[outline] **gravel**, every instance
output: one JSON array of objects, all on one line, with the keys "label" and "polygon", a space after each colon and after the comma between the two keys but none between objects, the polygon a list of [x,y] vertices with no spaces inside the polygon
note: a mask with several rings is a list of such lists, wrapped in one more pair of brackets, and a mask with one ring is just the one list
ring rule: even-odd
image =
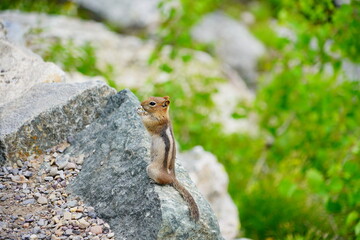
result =
[{"label": "gravel", "polygon": [[72,239],[76,240],[95,239],[114,239],[114,234],[107,223],[103,220],[98,218],[93,208],[84,204],[82,200],[75,196],[73,196],[66,191],[66,187],[71,180],[76,177],[81,168],[83,161],[83,156],[71,159],[63,158],[62,154],[68,145],[67,143],[63,143],[49,150],[44,155],[32,155],[24,159],[19,159],[12,166],[6,165],[0,169],[0,239],[19,239],[23,240],[28,239]]}]

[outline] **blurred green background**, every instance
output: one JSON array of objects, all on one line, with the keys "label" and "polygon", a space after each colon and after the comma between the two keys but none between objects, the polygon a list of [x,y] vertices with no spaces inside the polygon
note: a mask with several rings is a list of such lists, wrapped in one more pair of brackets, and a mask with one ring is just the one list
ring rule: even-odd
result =
[{"label": "blurred green background", "polygon": [[[220,124],[209,121],[208,114],[216,110],[212,97],[217,91],[216,84],[227,80],[211,76],[198,76],[157,83],[149,81],[150,89],[132,89],[141,99],[151,95],[170,95],[174,100],[172,110],[175,134],[183,151],[198,145],[215,154],[227,170],[230,180],[229,191],[239,210],[241,221],[241,235],[253,239],[360,239],[360,77],[350,80],[342,75],[343,58],[356,63],[360,63],[360,1],[352,0],[349,4],[338,5],[332,0],[317,1],[313,0],[261,0],[257,1],[233,0],[181,0],[182,12],[174,7],[169,14],[164,15],[156,35],[157,47],[149,60],[149,64],[157,64],[161,71],[171,74],[174,67],[158,57],[164,46],[169,45],[173,47],[169,57],[191,64],[191,55],[182,55],[180,50],[184,48],[200,50],[213,54],[213,46],[197,43],[191,39],[190,28],[207,13],[220,10],[236,19],[244,12],[250,12],[256,19],[250,26],[251,32],[266,46],[267,52],[258,65],[259,75],[254,101],[250,103],[238,102],[238,110],[232,115],[236,119],[247,118],[252,114],[257,116],[258,134],[237,133],[225,134]],[[47,51],[41,53],[45,60],[61,63],[65,71],[75,70],[90,76],[102,75],[111,86],[121,89],[112,79],[112,65],[105,70],[96,68],[94,49],[88,44],[76,49],[60,43],[53,44]],[[91,20],[92,15],[80,8],[77,4],[67,1],[0,0],[0,10],[13,9],[60,14]],[[278,36],[270,26],[270,22],[274,20],[292,31],[296,37],[295,42]],[[105,21],[110,30],[122,33],[124,31]],[[133,33],[144,39],[150,38],[145,32]],[[326,51],[326,45],[331,40],[331,51]],[[163,8],[167,1],[162,1],[158,8]],[[313,38],[317,43],[317,47],[312,47]],[[330,74],[327,70],[329,65],[332,70]]]}]

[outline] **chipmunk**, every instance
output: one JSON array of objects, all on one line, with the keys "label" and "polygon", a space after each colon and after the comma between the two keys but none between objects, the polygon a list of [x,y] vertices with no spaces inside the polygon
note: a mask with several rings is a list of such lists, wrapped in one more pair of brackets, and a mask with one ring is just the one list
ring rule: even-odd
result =
[{"label": "chipmunk", "polygon": [[193,197],[180,183],[176,178],[175,173],[175,169],[176,147],[171,123],[169,113],[169,106],[170,102],[169,97],[152,97],[142,102],[137,111],[141,118],[144,125],[151,136],[152,140],[151,147],[151,162],[147,168],[147,173],[149,177],[159,184],[168,184],[174,187],[181,195],[188,204],[191,217],[196,221],[199,221],[199,209]]}]

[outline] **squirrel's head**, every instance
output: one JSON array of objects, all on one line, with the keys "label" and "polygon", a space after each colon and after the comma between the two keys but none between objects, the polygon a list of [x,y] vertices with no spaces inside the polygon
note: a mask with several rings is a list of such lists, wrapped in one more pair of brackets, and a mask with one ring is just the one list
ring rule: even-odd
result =
[{"label": "squirrel's head", "polygon": [[150,97],[146,100],[142,102],[141,101],[141,105],[137,110],[138,114],[140,115],[144,124],[147,128],[151,128],[158,125],[162,125],[168,123],[169,121],[169,111],[168,113],[170,102],[170,98],[167,96],[163,97]]},{"label": "squirrel's head", "polygon": [[170,103],[169,97],[167,96],[163,97],[150,97],[146,100],[141,103],[142,108],[148,113],[151,114],[166,114],[168,111]]}]

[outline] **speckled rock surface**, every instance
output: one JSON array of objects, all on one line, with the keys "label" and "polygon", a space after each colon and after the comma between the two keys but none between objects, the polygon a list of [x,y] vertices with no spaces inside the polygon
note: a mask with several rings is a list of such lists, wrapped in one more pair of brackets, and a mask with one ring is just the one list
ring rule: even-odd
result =
[{"label": "speckled rock surface", "polygon": [[52,63],[45,62],[37,55],[28,50],[15,46],[8,42],[0,39],[0,106],[16,98],[36,84],[43,82],[63,82],[66,74],[58,67]]},{"label": "speckled rock surface", "polygon": [[150,144],[150,139],[136,112],[139,103],[136,97],[128,90],[124,90],[111,97],[104,110],[104,114],[85,129],[75,136],[62,158],[67,159],[76,158],[80,155],[84,155],[84,163],[81,171],[68,188],[72,194],[78,195],[88,204],[94,207],[98,215],[109,223],[117,239],[222,239],[216,218],[209,205],[197,190],[183,169],[178,165],[178,178],[186,186],[196,199],[200,209],[201,219],[198,223],[194,223],[189,217],[187,205],[176,190],[169,186],[161,186],[151,183],[146,173],[146,167],[150,158],[149,148]]},{"label": "speckled rock surface", "polygon": [[81,130],[99,116],[109,97],[117,91],[109,87],[105,83],[98,81],[90,81],[81,83],[44,83],[35,85],[28,91],[20,97],[4,105],[0,106],[0,165],[4,164],[6,160],[11,161],[21,158],[21,156],[27,156],[33,153],[39,153],[65,140],[68,136]]}]

